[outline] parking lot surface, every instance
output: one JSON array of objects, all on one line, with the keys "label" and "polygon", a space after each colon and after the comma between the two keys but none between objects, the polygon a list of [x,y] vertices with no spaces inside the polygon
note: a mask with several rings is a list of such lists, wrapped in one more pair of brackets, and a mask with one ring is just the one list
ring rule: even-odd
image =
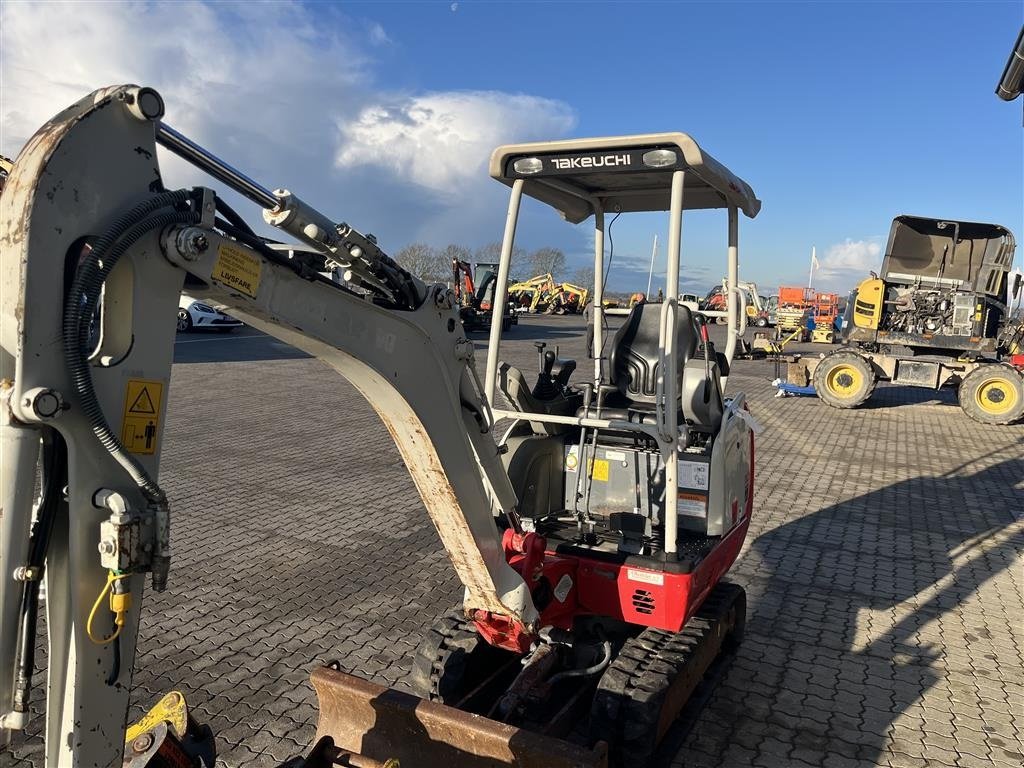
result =
[{"label": "parking lot surface", "polygon": [[[881,386],[867,406],[850,412],[830,409],[814,398],[775,398],[769,361],[738,361],[728,384],[731,392],[744,391],[764,431],[758,439],[754,518],[744,550],[729,576],[749,593],[745,642],[701,693],[704,706],[676,731],[662,763],[689,768],[759,766],[1011,766],[1023,764],[1024,660],[1024,426],[984,427],[965,418],[950,394]],[[197,716],[217,733],[220,764],[269,766],[307,750],[314,736],[317,710],[308,672],[328,659],[379,683],[402,687],[425,626],[462,597],[458,584],[398,453],[377,416],[352,386],[321,364],[246,328],[231,336],[181,336],[177,347],[160,481],[172,500],[175,558],[168,592],[146,596],[135,674],[134,717],[172,688],[184,691]],[[530,316],[508,334],[504,356],[532,377],[536,364],[535,338],[560,346],[562,355],[583,359],[581,319]],[[41,765],[40,717],[0,758],[5,765]]]}]

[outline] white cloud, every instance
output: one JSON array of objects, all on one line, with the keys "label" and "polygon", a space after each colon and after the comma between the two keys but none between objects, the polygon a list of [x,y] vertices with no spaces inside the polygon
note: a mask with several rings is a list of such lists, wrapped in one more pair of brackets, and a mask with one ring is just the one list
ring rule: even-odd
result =
[{"label": "white cloud", "polygon": [[339,124],[342,146],[335,159],[341,169],[374,164],[397,175],[440,194],[456,195],[469,184],[486,177],[486,167],[491,151],[501,143],[563,136],[575,125],[575,115],[565,103],[533,96],[487,91],[435,92],[390,103],[378,103],[365,107],[353,121],[343,121]]},{"label": "white cloud", "polygon": [[[484,210],[478,202],[486,186],[498,187],[482,170],[491,149],[504,140],[559,137],[575,123],[567,105],[531,96],[489,92],[385,93],[365,43],[365,30],[377,45],[388,45],[388,32],[376,22],[351,20],[324,4],[228,4],[191,1],[180,2],[3,3],[0,7],[0,83],[0,152],[13,157],[34,131],[53,115],[99,87],[125,82],[155,87],[165,98],[168,123],[269,188],[287,187],[328,214],[379,234],[391,249],[434,233],[440,221],[448,226],[443,239],[492,240],[503,210]],[[161,151],[161,163],[169,186],[211,182],[182,162]],[[430,195],[409,188],[409,180],[429,189]]]},{"label": "white cloud", "polygon": [[394,43],[383,27],[378,23],[374,22],[369,25],[369,32],[368,34],[370,42],[375,45],[389,45]]},{"label": "white cloud", "polygon": [[199,139],[224,141],[235,133],[263,134],[272,138],[311,120],[330,127],[322,106],[351,91],[364,79],[364,61],[355,45],[318,24],[304,6],[279,4],[261,5],[258,11],[246,5],[215,6],[196,1],[179,3],[5,3],[3,9],[3,150],[14,152],[45,119],[98,87],[125,82],[152,85],[162,92],[168,107],[168,121]]},{"label": "white cloud", "polygon": [[851,287],[851,282],[867,277],[870,271],[878,271],[881,263],[881,249],[880,238],[870,238],[863,240],[846,239],[842,242],[830,246],[819,260],[821,266],[815,272],[815,284],[824,283],[820,287],[847,290]]}]

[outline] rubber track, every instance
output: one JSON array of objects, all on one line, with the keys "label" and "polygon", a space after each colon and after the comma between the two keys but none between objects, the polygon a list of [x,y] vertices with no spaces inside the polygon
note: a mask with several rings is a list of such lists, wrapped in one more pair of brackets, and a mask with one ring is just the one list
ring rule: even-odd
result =
[{"label": "rubber track", "polygon": [[470,654],[481,640],[472,623],[462,615],[462,610],[453,610],[433,623],[424,642],[419,647],[414,658],[411,683],[420,695],[432,701],[450,703],[459,696],[466,663]]},{"label": "rubber track", "polygon": [[660,739],[659,726],[671,724],[661,722],[664,705],[674,683],[685,686],[684,673],[690,672],[690,691],[676,689],[674,698],[683,698],[671,704],[670,721],[675,719],[695,686],[717,654],[711,654],[698,669],[686,670],[687,665],[699,663],[696,652],[706,638],[713,641],[713,631],[718,621],[725,618],[731,605],[744,594],[742,588],[729,584],[719,584],[698,612],[679,633],[647,628],[638,636],[627,641],[603,675],[596,691],[591,714],[591,734],[593,739],[605,739],[609,744],[612,764],[621,768],[640,768],[649,765]]}]

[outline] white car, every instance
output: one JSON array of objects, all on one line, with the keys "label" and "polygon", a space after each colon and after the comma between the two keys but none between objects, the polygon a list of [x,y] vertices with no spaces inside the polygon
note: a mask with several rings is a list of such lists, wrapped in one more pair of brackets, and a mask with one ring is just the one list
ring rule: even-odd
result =
[{"label": "white car", "polygon": [[228,332],[243,325],[242,322],[206,304],[200,302],[185,294],[181,294],[179,301],[179,307],[177,321],[177,331],[184,332],[201,329],[208,329]]}]

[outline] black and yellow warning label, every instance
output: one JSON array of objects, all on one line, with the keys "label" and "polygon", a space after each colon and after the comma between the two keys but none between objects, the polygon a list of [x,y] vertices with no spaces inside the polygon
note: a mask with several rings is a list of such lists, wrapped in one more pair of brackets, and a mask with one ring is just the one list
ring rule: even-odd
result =
[{"label": "black and yellow warning label", "polygon": [[256,298],[261,276],[261,262],[259,258],[237,247],[226,244],[221,244],[218,249],[218,258],[214,266],[212,274],[213,279],[252,298]]},{"label": "black and yellow warning label", "polygon": [[157,447],[157,437],[159,432],[162,396],[164,384],[160,381],[129,379],[126,385],[125,403],[121,434],[121,441],[129,452],[140,454],[155,454]]}]

